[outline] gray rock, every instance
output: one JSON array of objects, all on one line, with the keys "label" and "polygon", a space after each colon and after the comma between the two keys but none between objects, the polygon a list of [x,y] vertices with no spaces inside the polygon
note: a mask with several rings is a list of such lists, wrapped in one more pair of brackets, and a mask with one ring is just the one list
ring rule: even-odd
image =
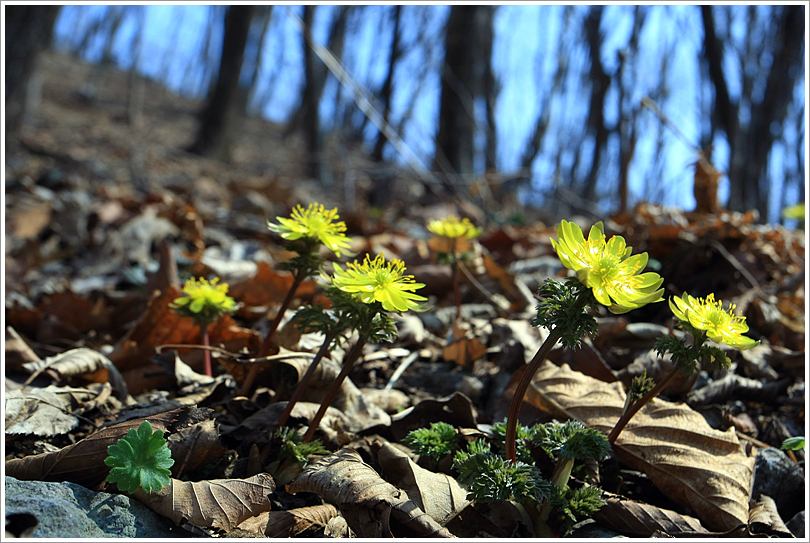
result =
[{"label": "gray rock", "polygon": [[757,499],[763,494],[769,496],[773,499],[782,518],[790,518],[804,508],[804,496],[805,492],[804,477],[804,471],[801,466],[795,463],[781,450],[774,448],[767,448],[760,451],[756,458],[754,485],[753,484],[752,498]]},{"label": "gray rock", "polygon": [[786,523],[787,527],[796,538],[805,539],[805,511],[801,511],[794,516],[791,520]]},{"label": "gray rock", "polygon": [[187,533],[142,504],[124,495],[96,493],[74,483],[54,483],[34,481],[21,481],[7,475],[4,488],[6,523],[6,530],[14,533],[16,529],[28,528],[20,533],[15,533],[16,537],[69,538],[159,538],[188,537]]}]

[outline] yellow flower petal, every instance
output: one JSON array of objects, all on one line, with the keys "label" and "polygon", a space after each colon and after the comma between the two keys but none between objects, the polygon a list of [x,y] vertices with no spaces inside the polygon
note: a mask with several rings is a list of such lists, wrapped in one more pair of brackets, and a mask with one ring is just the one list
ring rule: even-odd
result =
[{"label": "yellow flower petal", "polygon": [[362,302],[367,303],[380,302],[386,311],[404,311],[409,310],[422,311],[426,310],[416,301],[427,301],[425,297],[415,294],[414,291],[426,285],[414,282],[412,275],[404,275],[405,267],[401,260],[385,261],[384,255],[380,254],[373,260],[367,254],[363,263],[354,262],[349,264],[345,271],[338,265],[334,265],[334,275],[331,283],[345,292],[356,294]]},{"label": "yellow flower petal", "polygon": [[318,241],[340,257],[341,251],[347,249],[352,241],[342,233],[346,231],[346,223],[337,220],[339,216],[336,208],[332,210],[325,210],[322,204],[312,203],[305,210],[300,204],[294,208],[291,214],[291,218],[277,217],[278,225],[268,222],[268,229],[281,235],[282,239],[295,240],[305,237]]},{"label": "yellow flower petal", "polygon": [[597,301],[607,307],[613,313],[618,314],[663,300],[663,289],[658,290],[664,279],[652,272],[641,273],[648,263],[648,256],[645,252],[631,256],[632,248],[627,246],[623,236],[614,236],[605,242],[604,227],[601,221],[593,225],[586,240],[580,227],[574,223],[563,220],[557,227],[558,240],[551,239],[552,244],[564,266],[575,271],[580,282],[592,290]]},{"label": "yellow flower petal", "polygon": [[734,313],[735,306],[731,304],[728,310],[722,308],[722,301],[715,301],[714,294],[710,294],[705,298],[695,298],[685,292],[680,298],[676,297],[670,299],[669,304],[673,313],[680,321],[688,323],[695,328],[705,331],[708,337],[717,343],[725,343],[730,346],[738,349],[745,350],[757,346],[760,342],[742,335],[749,330],[744,317]]}]

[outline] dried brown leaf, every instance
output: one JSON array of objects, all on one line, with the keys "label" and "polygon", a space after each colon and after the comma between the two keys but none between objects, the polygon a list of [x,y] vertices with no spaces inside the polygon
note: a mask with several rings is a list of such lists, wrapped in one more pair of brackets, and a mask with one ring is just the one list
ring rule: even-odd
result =
[{"label": "dried brown leaf", "polygon": [[400,488],[405,491],[418,506],[442,526],[469,503],[466,497],[467,493],[466,489],[453,478],[443,473],[435,473],[419,466],[410,459],[406,453],[385,442],[379,450],[377,458],[382,472]]},{"label": "dried brown leaf", "polygon": [[247,519],[269,510],[271,506],[269,495],[275,491],[275,484],[271,475],[264,473],[245,479],[223,479],[195,482],[188,482],[172,479],[170,484],[158,492],[147,493],[140,489],[132,496],[158,513],[169,518],[179,525],[187,523],[199,527],[229,531]]},{"label": "dried brown leaf", "polygon": [[76,406],[86,401],[91,401],[96,395],[87,390],[67,387],[49,386],[45,388],[12,390],[5,393],[5,434],[49,436],[59,435],[67,433],[78,425],[78,418],[72,414]]},{"label": "dried brown leaf", "polygon": [[287,538],[299,536],[327,525],[331,519],[336,518],[339,514],[338,510],[331,504],[325,504],[283,511],[268,511],[246,520],[239,524],[238,528],[251,532],[257,533],[274,538]]},{"label": "dried brown leaf", "polygon": [[352,530],[360,537],[380,537],[403,533],[415,537],[454,537],[419,508],[406,493],[382,479],[373,468],[364,463],[356,450],[342,449],[310,465],[289,486],[290,493],[313,492],[336,505],[348,522]]},{"label": "dried brown leaf", "polygon": [[756,502],[751,502],[749,533],[755,537],[786,537],[791,538],[794,536],[786,526],[777,510],[777,506],[773,499],[763,494]]},{"label": "dried brown leaf", "polygon": [[602,491],[602,495],[605,505],[593,515],[594,520],[603,525],[623,533],[641,537],[650,537],[654,532],[659,531],[671,535],[675,535],[686,532],[691,533],[710,533],[700,523],[698,519],[669,510],[664,509],[645,503],[627,499],[621,496]]},{"label": "dried brown leaf", "polygon": [[[634,416],[613,446],[616,456],[631,467],[647,474],[655,485],[676,502],[694,510],[706,527],[718,531],[727,531],[748,521],[748,500],[753,478],[754,459],[746,457],[733,429],[723,433],[710,427],[702,416],[687,406],[657,399]],[[527,395],[530,403],[557,416],[578,420],[607,434],[618,420],[625,402],[625,393],[619,383],[607,384],[573,371],[566,365],[558,367],[547,361],[537,372]]]},{"label": "dried brown leaf", "polygon": [[52,372],[58,379],[62,380],[71,377],[80,376],[91,382],[100,383],[110,383],[116,393],[117,398],[125,400],[128,394],[126,384],[121,374],[107,357],[96,351],[86,348],[76,348],[42,360],[24,364],[24,368],[34,375],[44,371]]}]

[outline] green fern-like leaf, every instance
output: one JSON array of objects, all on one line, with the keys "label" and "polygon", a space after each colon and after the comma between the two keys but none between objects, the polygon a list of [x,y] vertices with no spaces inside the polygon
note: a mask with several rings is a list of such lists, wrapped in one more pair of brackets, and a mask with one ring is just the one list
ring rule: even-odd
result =
[{"label": "green fern-like leaf", "polygon": [[431,423],[430,428],[423,428],[411,431],[402,441],[409,446],[418,454],[428,456],[437,463],[445,456],[452,452],[458,439],[457,434],[453,426],[443,422]]},{"label": "green fern-like leaf", "polygon": [[160,491],[163,486],[170,484],[171,473],[169,469],[174,463],[161,429],[153,432],[152,425],[147,421],[143,421],[137,430],[132,429],[114,445],[108,447],[108,456],[103,462],[113,468],[106,478],[107,482],[116,483],[119,489],[129,493],[134,493],[140,487],[147,492]]}]

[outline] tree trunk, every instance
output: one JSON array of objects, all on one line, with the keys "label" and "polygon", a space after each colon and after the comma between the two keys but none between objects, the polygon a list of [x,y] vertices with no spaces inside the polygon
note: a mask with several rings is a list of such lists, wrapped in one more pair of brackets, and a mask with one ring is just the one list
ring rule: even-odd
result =
[{"label": "tree trunk", "polygon": [[229,7],[225,15],[223,47],[217,79],[209,95],[206,105],[200,114],[200,126],[195,142],[190,146],[189,151],[200,155],[225,161],[230,161],[232,147],[235,139],[236,131],[242,112],[239,106],[239,80],[247,41],[255,6],[251,5],[235,5]]},{"label": "tree trunk", "polygon": [[[442,75],[442,82],[436,156],[434,160],[437,169],[449,174],[473,175],[473,168],[475,120],[474,115],[474,98],[476,87],[474,64],[475,36],[470,30],[474,25],[477,10],[484,6],[452,5],[446,28],[445,47],[445,60]],[[450,189],[453,183],[446,182]]]},{"label": "tree trunk", "polygon": [[591,63],[590,75],[591,89],[591,96],[587,124],[588,130],[594,137],[594,144],[593,157],[582,195],[585,200],[593,203],[596,199],[596,186],[602,157],[607,145],[607,141],[610,131],[605,125],[604,112],[605,99],[612,78],[605,72],[601,60],[602,38],[600,27],[603,11],[603,6],[591,7],[591,11],[586,21],[586,33]]},{"label": "tree trunk", "polygon": [[[389,58],[388,71],[381,92],[380,100],[381,104],[384,108],[383,117],[385,123],[389,123],[390,113],[390,104],[393,87],[393,78],[397,61],[401,55],[399,42],[401,11],[402,6],[396,5],[393,12],[393,34]],[[376,161],[382,161],[383,157],[383,152],[387,139],[382,131],[380,131],[372,154],[372,159]]]},{"label": "tree trunk", "polygon": [[5,27],[5,59],[6,63],[5,88],[6,124],[5,123],[6,150],[18,141],[26,110],[29,81],[35,69],[38,54],[49,45],[55,21],[61,6],[13,5],[8,5],[5,11],[6,18]]}]

